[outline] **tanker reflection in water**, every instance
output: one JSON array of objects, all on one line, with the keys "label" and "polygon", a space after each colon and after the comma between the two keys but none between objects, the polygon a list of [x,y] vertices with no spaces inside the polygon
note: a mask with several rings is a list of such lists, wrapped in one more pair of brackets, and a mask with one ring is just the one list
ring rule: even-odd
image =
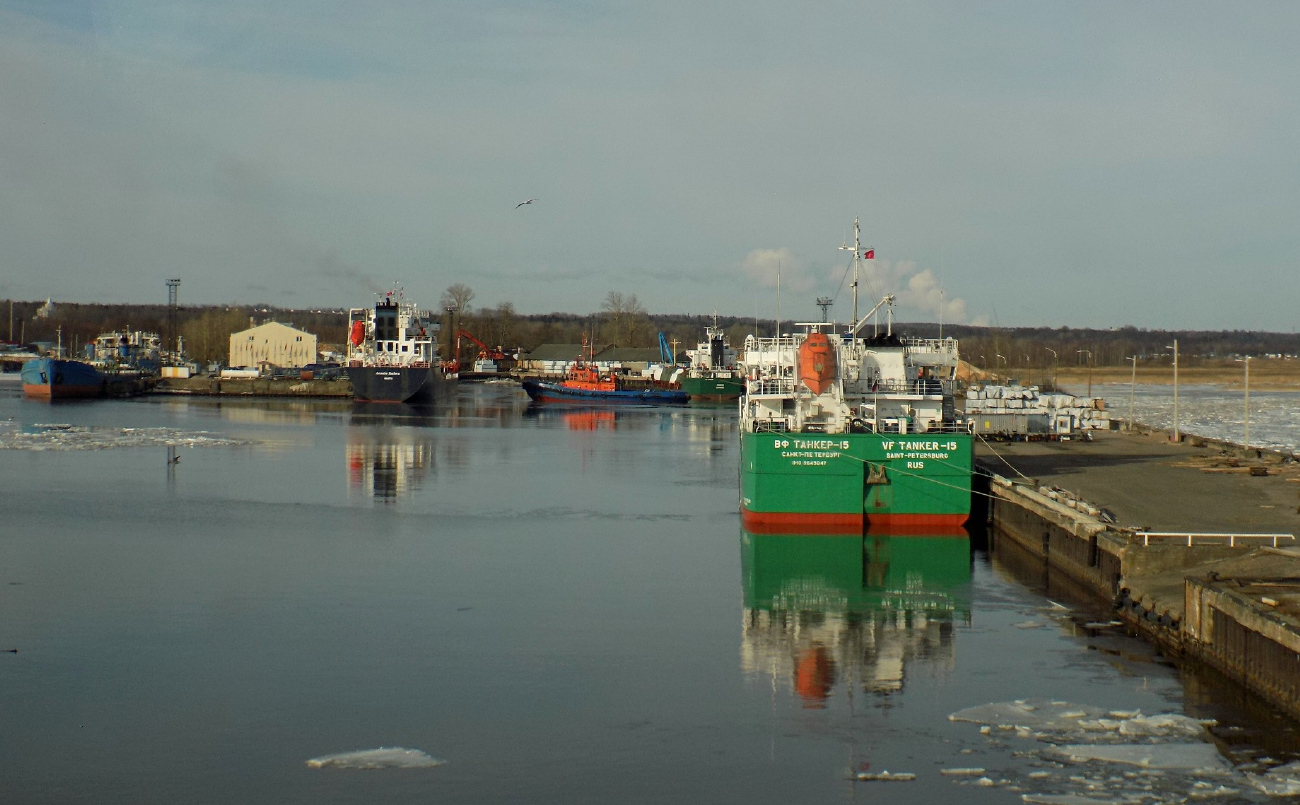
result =
[{"label": "tanker reflection in water", "polygon": [[853,690],[886,695],[902,689],[908,664],[923,663],[929,671],[950,672],[954,665],[954,622],[970,623],[971,552],[965,531],[943,536],[849,536],[761,535],[742,532],[744,616],[741,653],[742,670],[749,676],[770,678],[773,684],[789,683],[807,708],[823,708],[839,684],[852,696]]},{"label": "tanker reflection in water", "polygon": [[391,502],[417,489],[434,466],[434,446],[431,441],[397,442],[350,441],[346,446],[349,493],[363,495],[386,503]]}]

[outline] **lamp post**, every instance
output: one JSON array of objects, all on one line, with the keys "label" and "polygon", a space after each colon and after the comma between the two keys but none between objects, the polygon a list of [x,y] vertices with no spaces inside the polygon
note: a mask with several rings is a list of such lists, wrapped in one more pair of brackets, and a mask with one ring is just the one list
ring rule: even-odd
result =
[{"label": "lamp post", "polygon": [[[1006,357],[1000,354],[995,354],[995,358],[1001,360],[1002,362],[1001,366],[1005,366],[1007,361]],[[1005,378],[1000,377],[1005,383]]]},{"label": "lamp post", "polygon": [[1087,354],[1088,368],[1088,374],[1087,397],[1091,399],[1092,381],[1092,353],[1090,350],[1083,349],[1075,351],[1078,354]]},{"label": "lamp post", "polygon": [[1134,424],[1134,393],[1136,374],[1136,365],[1137,355],[1128,358],[1132,363],[1132,371],[1130,389],[1128,430],[1132,431]]},{"label": "lamp post", "polygon": [[1052,353],[1053,357],[1053,363],[1052,384],[1054,392],[1059,391],[1057,387],[1057,368],[1059,360],[1057,353],[1055,350],[1049,347],[1044,347],[1047,351]]},{"label": "lamp post", "polygon": [[1166,348],[1172,348],[1173,352],[1174,408],[1174,418],[1173,441],[1180,442],[1179,416],[1178,371],[1178,340],[1174,338],[1172,346],[1166,346]]},{"label": "lamp post", "polygon": [[1246,356],[1244,360],[1245,376],[1245,396],[1244,443],[1248,449],[1250,440],[1249,435],[1249,417],[1250,413],[1249,402],[1249,364],[1252,356]]}]

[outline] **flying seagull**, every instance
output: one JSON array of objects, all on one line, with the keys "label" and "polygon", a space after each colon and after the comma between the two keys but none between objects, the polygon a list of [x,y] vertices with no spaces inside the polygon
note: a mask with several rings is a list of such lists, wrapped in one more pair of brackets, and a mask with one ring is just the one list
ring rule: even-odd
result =
[{"label": "flying seagull", "polygon": [[522,206],[526,205],[530,205],[537,199],[533,198],[530,198],[518,204],[515,209],[517,209]]}]

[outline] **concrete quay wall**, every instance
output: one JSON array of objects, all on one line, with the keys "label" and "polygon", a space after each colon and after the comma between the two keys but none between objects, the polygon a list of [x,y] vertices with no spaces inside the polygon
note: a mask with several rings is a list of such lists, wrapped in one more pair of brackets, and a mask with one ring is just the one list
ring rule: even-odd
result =
[{"label": "concrete quay wall", "polygon": [[1120,619],[1171,657],[1206,663],[1295,717],[1300,719],[1300,550],[1163,543],[1146,545],[1130,530],[1118,528],[1042,494],[1033,480],[1013,481],[983,468],[984,478],[975,487],[987,494],[985,516],[994,539],[1006,539],[1068,579],[1073,586],[1094,596],[1098,604],[1114,606]]},{"label": "concrete quay wall", "polygon": [[1185,653],[1216,668],[1230,678],[1284,709],[1293,717],[1300,718],[1300,630],[1295,617],[1278,611],[1277,599],[1249,590],[1253,585],[1235,580],[1187,579],[1183,647]]},{"label": "concrete quay wall", "polygon": [[1062,572],[1083,587],[1108,600],[1118,591],[1122,574],[1122,542],[1100,521],[1040,494],[1035,488],[992,474],[989,483],[988,525],[997,533],[1010,538],[1027,551],[1037,556],[1051,568]]}]

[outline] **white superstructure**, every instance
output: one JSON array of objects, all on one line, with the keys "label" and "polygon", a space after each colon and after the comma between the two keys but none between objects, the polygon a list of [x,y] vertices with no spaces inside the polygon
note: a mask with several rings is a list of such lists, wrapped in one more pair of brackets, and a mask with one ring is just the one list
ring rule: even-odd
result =
[{"label": "white superstructure", "polygon": [[[767,338],[748,336],[741,360],[746,376],[746,392],[741,404],[741,425],[747,431],[916,433],[965,431],[968,427],[957,419],[953,403],[953,387],[959,359],[957,339],[900,338],[893,333],[893,295],[888,295],[850,326],[822,322],[795,324],[802,332]],[[853,307],[857,313],[857,262],[863,256],[858,225],[855,220]],[[870,323],[871,335],[862,334]]]},{"label": "white superstructure", "polygon": [[386,366],[420,368],[428,367],[436,358],[435,342],[439,328],[438,323],[431,323],[429,314],[419,310],[416,304],[406,301],[401,289],[389,292],[372,308],[354,308],[349,311],[349,324],[347,350],[347,365],[352,366]]}]

